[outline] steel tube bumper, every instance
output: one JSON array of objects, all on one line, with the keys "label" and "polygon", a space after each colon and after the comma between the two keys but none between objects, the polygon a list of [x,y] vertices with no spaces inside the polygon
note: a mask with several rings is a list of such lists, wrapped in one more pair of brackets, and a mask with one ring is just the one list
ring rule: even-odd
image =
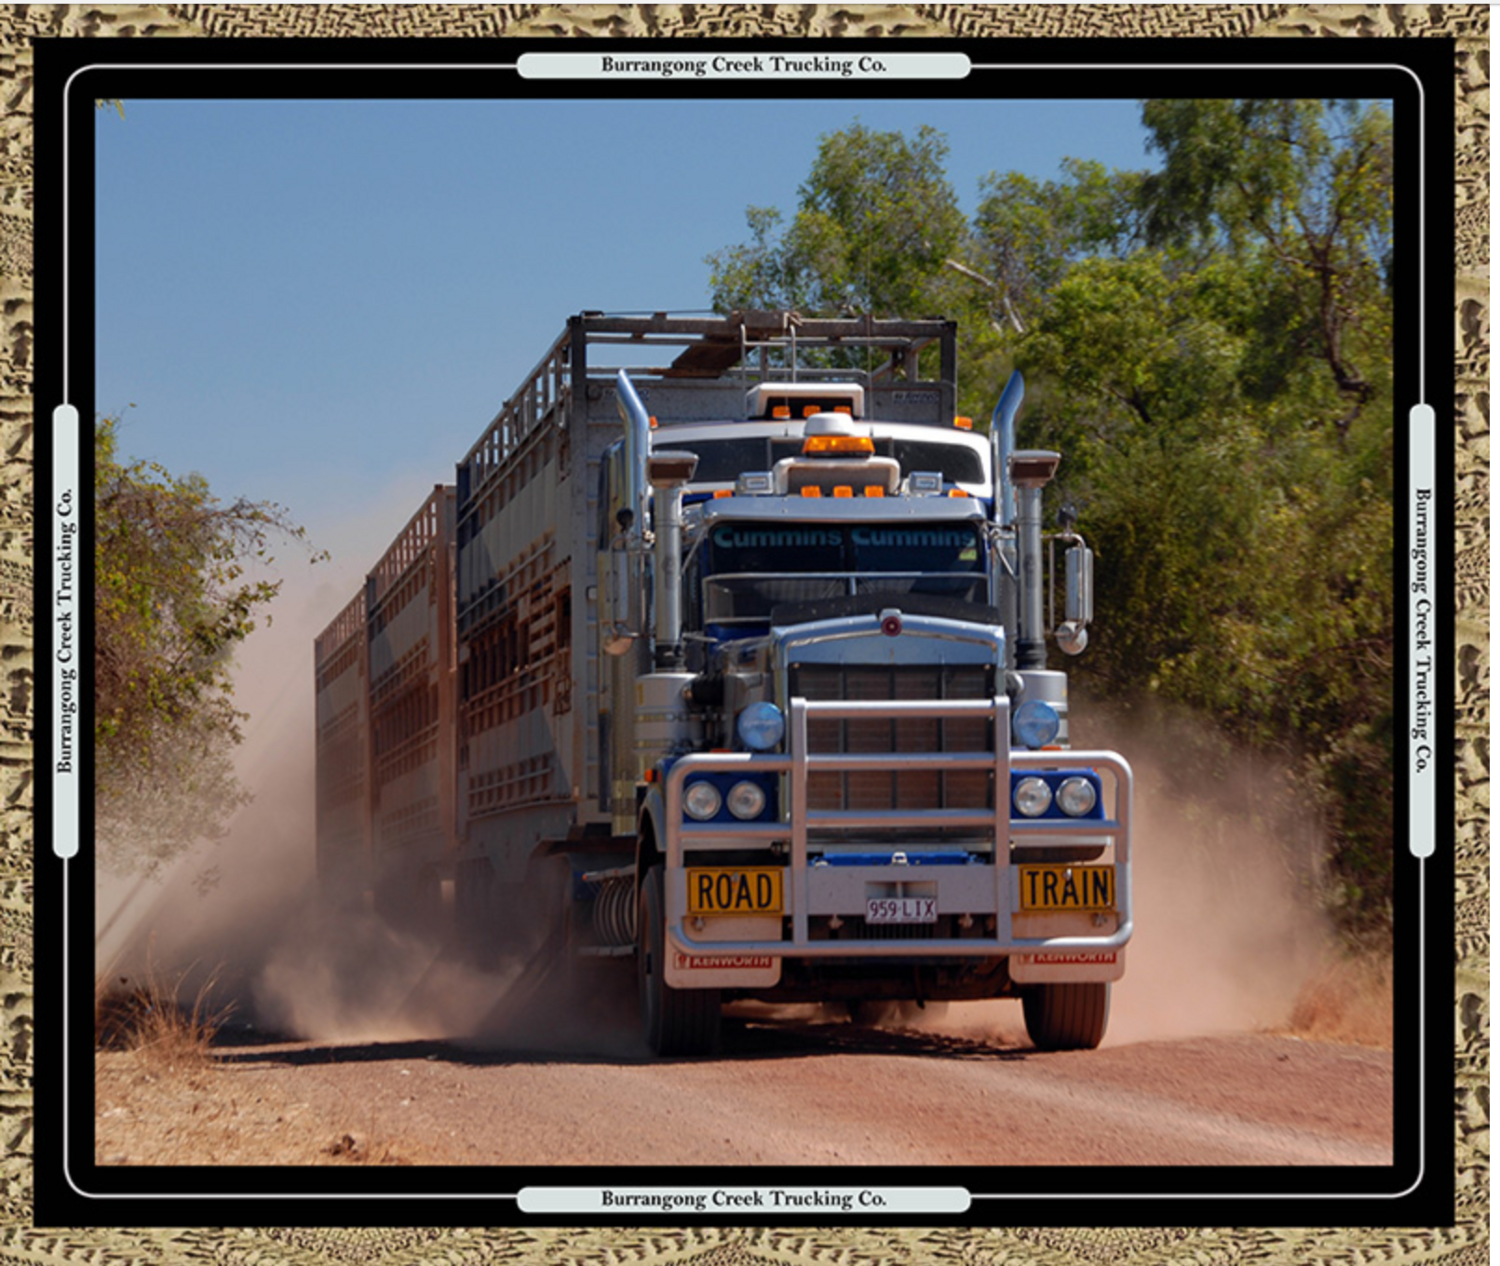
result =
[{"label": "steel tube bumper", "polygon": [[[1131,834],[1133,777],[1129,764],[1117,753],[1101,751],[1012,751],[1009,747],[1009,700],[1001,695],[992,700],[863,702],[790,700],[786,754],[694,753],[676,761],[663,781],[663,835],[667,875],[667,942],[677,952],[700,955],[774,955],[803,958],[990,957],[1003,954],[1117,950],[1127,943],[1133,931]],[[809,834],[813,829],[838,827],[909,828],[969,826],[990,837],[992,879],[980,908],[966,912],[994,916],[995,934],[945,939],[810,939],[809,924],[809,907]],[[788,845],[785,891],[790,893],[791,938],[774,940],[718,941],[694,939],[685,925],[685,852],[739,848],[781,841]],[[1113,843],[1117,924],[1110,934],[1021,938],[1012,933],[1011,844],[1024,864],[1026,850],[1076,840],[1080,835]],[[994,811],[955,810],[911,811],[809,810],[807,802],[807,775],[816,771],[924,769],[991,769],[995,776]],[[808,752],[808,720],[870,717],[983,717],[993,722],[994,752],[857,754]],[[1108,819],[1010,819],[1010,771],[1087,768],[1112,776],[1115,815]],[[687,778],[697,773],[786,775],[786,798],[781,822],[701,823],[684,818],[681,795]],[[893,864],[880,868],[860,867],[862,875],[894,882],[935,882],[945,868]]]}]

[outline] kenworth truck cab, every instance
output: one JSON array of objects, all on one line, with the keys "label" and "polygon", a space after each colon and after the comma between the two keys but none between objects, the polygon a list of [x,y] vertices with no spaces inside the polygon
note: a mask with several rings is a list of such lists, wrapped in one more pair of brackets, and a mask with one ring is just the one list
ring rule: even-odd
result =
[{"label": "kenworth truck cab", "polygon": [[986,436],[956,414],[957,331],[953,323],[750,312],[713,317],[577,315],[457,466],[454,485],[437,487],[318,641],[318,870],[326,889],[444,921],[466,956],[483,965],[518,955],[550,979],[633,966],[646,1041],[661,1055],[714,1050],[725,1002],[843,1002],[859,1015],[875,1004],[1017,997],[1037,1047],[1096,1047],[1132,930],[1130,766],[1117,753],[1071,748],[1066,673],[1048,666],[1048,640],[1068,655],[1083,651],[1092,614],[1092,554],[1071,527],[1044,534],[1041,499],[1061,456],[1016,445],[1019,375],[1001,393]]},{"label": "kenworth truck cab", "polygon": [[[862,383],[822,376],[757,383],[746,391],[744,417],[682,422],[651,414],[623,371],[616,390],[626,437],[605,453],[601,574],[617,578],[600,625],[617,701],[633,690],[641,721],[636,745],[616,748],[617,801],[635,811],[636,958],[644,1026],[654,1050],[685,1053],[712,1048],[725,997],[796,1001],[944,1000],[1020,996],[1029,1034],[1039,1047],[1093,1047],[1101,1040],[1130,929],[1130,767],[1116,754],[1068,750],[1066,675],[1046,668],[1041,490],[1060,461],[1057,453],[1017,450],[1012,436],[1021,380],[1000,400],[988,439],[941,410],[948,393],[916,387],[899,394],[900,421],[876,408]],[[1054,630],[1066,651],[1082,651],[1090,609],[1091,555],[1081,539],[1066,534],[1067,619]],[[647,589],[656,594],[649,629],[630,604]],[[646,662],[629,658],[637,640],[649,642]]]}]

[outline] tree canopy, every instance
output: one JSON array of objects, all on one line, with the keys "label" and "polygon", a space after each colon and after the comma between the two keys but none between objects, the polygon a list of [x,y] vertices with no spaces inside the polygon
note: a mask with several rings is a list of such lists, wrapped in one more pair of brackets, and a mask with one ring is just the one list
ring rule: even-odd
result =
[{"label": "tree canopy", "polygon": [[1277,755],[1293,772],[1297,795],[1318,809],[1329,834],[1330,899],[1354,931],[1384,927],[1389,916],[1394,754],[1392,311],[1391,299],[1392,137],[1389,115],[1378,105],[1333,101],[1145,100],[1140,107],[1160,167],[1134,173],[1069,159],[1055,181],[996,171],[983,180],[973,221],[963,218],[944,170],[945,140],[925,126],[914,139],[857,127],[824,138],[789,224],[772,208],[751,208],[752,242],[711,255],[712,293],[720,310],[788,304],[816,316],[865,307],[879,315],[947,314],[960,320],[960,409],[986,418],[1012,367],[1027,374],[1026,446],[1059,448],[1065,460],[1049,496],[1074,502],[1097,557],[1098,627],[1087,654],[1069,666],[1093,694],[1123,702],[1150,696],[1200,711],[1239,743]]},{"label": "tree canopy", "polygon": [[174,477],[157,464],[119,458],[117,420],[101,419],[95,428],[94,711],[96,837],[102,863],[117,871],[150,871],[200,840],[215,838],[247,795],[234,776],[231,754],[245,718],[233,701],[232,653],[257,625],[260,612],[280,588],[265,570],[274,538],[303,536],[278,506],[241,499],[221,504],[201,476]]},{"label": "tree canopy", "polygon": [[896,132],[877,132],[859,125],[822,137],[812,172],[800,189],[797,210],[784,231],[779,210],[754,206],[746,210],[752,241],[711,256],[713,303],[722,310],[783,307],[824,314],[867,313],[880,317],[907,316],[929,310],[932,280],[965,234],[965,220],[943,169],[948,144],[936,130],[923,126],[912,140]]}]

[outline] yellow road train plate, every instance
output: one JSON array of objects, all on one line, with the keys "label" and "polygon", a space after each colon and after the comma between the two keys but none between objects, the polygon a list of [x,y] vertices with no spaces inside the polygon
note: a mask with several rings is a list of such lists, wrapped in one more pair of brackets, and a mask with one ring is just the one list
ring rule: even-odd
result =
[{"label": "yellow road train plate", "polygon": [[1087,910],[1111,910],[1115,908],[1115,875],[1113,866],[1024,865],[1019,867],[1020,907],[1023,911]]},{"label": "yellow road train plate", "polygon": [[781,914],[783,910],[783,871],[779,868],[754,868],[715,867],[711,868],[690,868],[687,872],[688,915],[732,915]]}]

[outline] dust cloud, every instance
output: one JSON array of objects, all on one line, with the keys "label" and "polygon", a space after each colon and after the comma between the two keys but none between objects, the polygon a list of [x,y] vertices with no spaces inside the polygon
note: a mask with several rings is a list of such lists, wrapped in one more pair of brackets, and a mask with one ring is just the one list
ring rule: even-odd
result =
[{"label": "dust cloud", "polygon": [[[1324,837],[1314,814],[1301,805],[1287,770],[1233,748],[1201,720],[1159,706],[1130,713],[1085,703],[1075,715],[1074,747],[1119,751],[1135,773],[1133,876],[1135,923],[1123,979],[1114,985],[1105,1045],[1249,1032],[1289,1032],[1308,1038],[1390,1047],[1392,1022],[1389,964],[1345,957],[1320,902]],[[1018,1000],[932,1004],[925,1010],[892,1007],[875,1025],[1023,1048],[1029,1045]],[[836,1008],[778,1011],[782,1019],[842,1020]]]},{"label": "dust cloud", "polygon": [[[1377,962],[1351,962],[1343,956],[1321,904],[1323,836],[1314,814],[1300,803],[1290,774],[1270,761],[1233,749],[1203,721],[1157,706],[1128,713],[1085,703],[1075,726],[1074,747],[1117,750],[1127,758],[1135,775],[1133,875],[1135,930],[1126,952],[1125,977],[1113,986],[1106,1045],[1237,1032],[1278,1031],[1331,1040],[1389,1046],[1392,1020],[1388,965]],[[1018,1002],[954,1004],[948,1017],[916,1026],[1024,1045],[1024,1027]]]},{"label": "dust cloud", "polygon": [[1115,1042],[1286,1027],[1300,991],[1333,951],[1332,930],[1318,905],[1322,835],[1313,813],[1298,810],[1286,773],[1247,753],[1225,754],[1200,724],[1161,709],[1143,721],[1106,721],[1109,744],[1126,755],[1136,773],[1134,886],[1137,928],[1127,952],[1126,976],[1114,990],[1109,1037]]},{"label": "dust cloud", "polygon": [[[237,1019],[291,1037],[331,1041],[467,1038],[480,1044],[599,1051],[601,1039],[618,1054],[639,1054],[628,981],[608,978],[583,1006],[549,1007],[542,998],[517,1011],[506,1000],[508,976],[473,971],[447,954],[441,937],[393,928],[366,908],[336,908],[318,898],[314,872],[314,789],[313,640],[348,599],[381,546],[405,520],[408,509],[348,529],[354,544],[332,563],[288,573],[270,628],[257,631],[241,653],[237,699],[250,718],[236,764],[254,799],[232,822],[228,838],[184,860],[159,882],[100,880],[97,964],[102,977],[177,982],[189,996],[214,981],[213,1002],[233,1007]],[[1319,906],[1321,835],[1312,814],[1300,811],[1287,773],[1225,747],[1209,728],[1166,711],[1111,713],[1092,705],[1080,709],[1074,744],[1120,750],[1135,769],[1135,929],[1124,978],[1115,988],[1106,1044],[1268,1029],[1389,1046],[1391,1022],[1388,965],[1344,962]],[[901,1026],[1025,1045],[1018,1002],[962,1003],[903,1018]]]},{"label": "dust cloud", "polygon": [[101,872],[96,879],[96,975],[102,984],[174,989],[183,1003],[206,1001],[207,1010],[278,1036],[318,1041],[371,1042],[503,1033],[514,1042],[543,1041],[552,1025],[546,1015],[531,1015],[519,1030],[498,1006],[510,982],[505,973],[481,973],[459,962],[441,931],[393,926],[368,908],[335,905],[320,896],[314,870],[315,739],[313,641],[355,592],[369,566],[422,500],[423,490],[391,497],[391,508],[342,527],[330,563],[286,563],[280,593],[270,606],[271,624],[256,631],[240,650],[236,671],[235,704],[250,716],[234,758],[238,775],[254,798],[234,816],[224,839],[201,847],[150,880]]}]

